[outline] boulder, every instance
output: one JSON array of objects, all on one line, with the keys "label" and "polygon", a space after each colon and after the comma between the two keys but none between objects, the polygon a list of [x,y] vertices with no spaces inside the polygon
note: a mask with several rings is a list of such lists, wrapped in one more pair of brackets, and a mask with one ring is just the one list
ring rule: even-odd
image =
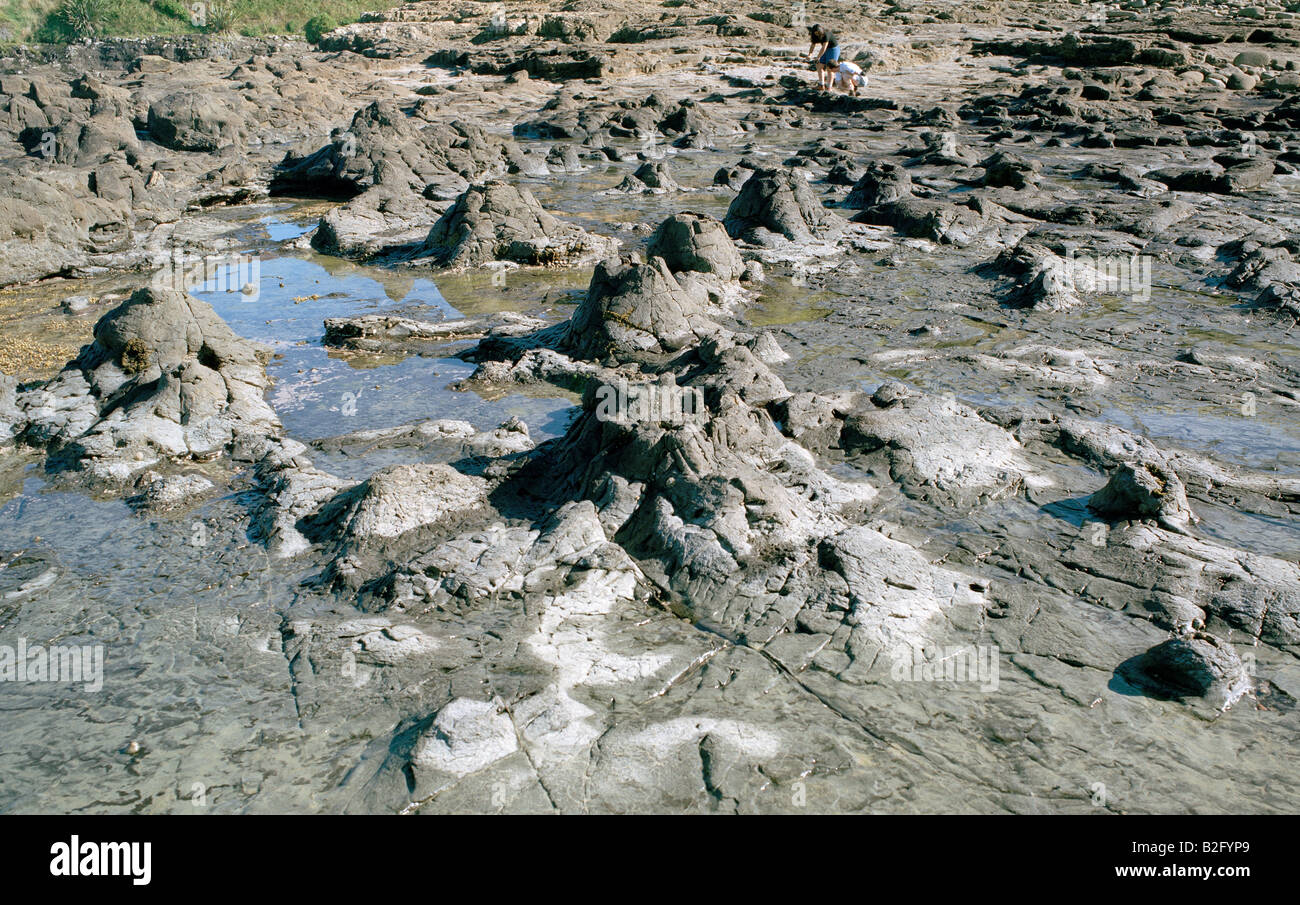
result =
[{"label": "boulder", "polygon": [[167,95],[149,105],[147,122],[149,135],[155,141],[167,148],[180,151],[213,152],[244,141],[248,127],[245,117],[220,97],[209,92],[185,90]]},{"label": "boulder", "polygon": [[872,161],[850,192],[844,203],[846,207],[861,209],[871,208],[878,205],[898,201],[913,195],[913,185],[910,175],[905,168],[897,164],[879,161]]},{"label": "boulder", "polygon": [[634,173],[626,177],[611,193],[626,194],[660,194],[684,190],[673,178],[666,165],[661,161],[646,161],[641,164]]},{"label": "boulder", "polygon": [[823,207],[806,181],[788,170],[767,168],[758,170],[746,182],[728,208],[724,223],[729,236],[759,245],[769,245],[781,239],[802,243],[828,239],[841,231],[844,225],[843,219]]},{"label": "boulder", "polygon": [[1110,520],[1134,520],[1153,519],[1166,529],[1183,532],[1197,520],[1189,506],[1184,485],[1172,469],[1152,462],[1139,463],[1123,463],[1113,471],[1106,485],[1090,497],[1088,507]]},{"label": "boulder", "polygon": [[691,271],[714,274],[724,280],[738,279],[744,271],[744,262],[722,223],[708,215],[690,212],[684,212],[667,217],[651,237],[647,246],[647,255],[661,257],[672,272]]},{"label": "boulder", "polygon": [[53,380],[23,392],[18,399],[27,423],[21,437],[26,443],[48,446],[51,467],[83,471],[100,478],[120,480],[164,458],[205,460],[226,453],[247,459],[258,454],[268,434],[279,430],[279,421],[263,397],[269,385],[258,345],[236,335],[209,305],[174,289],[145,288],[103,316],[94,327],[94,341]]},{"label": "boulder", "polygon": [[468,188],[433,226],[415,257],[431,259],[440,266],[461,268],[477,266],[492,261],[509,261],[529,265],[564,265],[611,252],[615,246],[614,240],[591,234],[577,226],[557,219],[545,210],[529,191],[503,182],[493,181]]},{"label": "boulder", "polygon": [[386,467],[341,496],[342,511],[335,523],[341,540],[346,546],[354,548],[390,541],[416,529],[430,526],[460,511],[481,507],[489,485],[484,479],[459,472],[450,466],[438,462]]},{"label": "boulder", "polygon": [[278,166],[270,187],[273,193],[352,198],[380,184],[433,199],[450,200],[466,189],[471,181],[505,173],[509,166],[507,144],[488,136],[478,125],[457,120],[445,125],[422,126],[390,101],[376,101],[356,112],[346,130],[336,131],[326,145],[308,154],[288,153]]},{"label": "boulder", "polygon": [[134,155],[141,151],[133,124],[125,118],[108,114],[100,114],[84,120],[70,120],[51,130],[30,129],[23,132],[29,154],[44,157],[46,148],[53,148],[52,161],[77,168],[93,166],[116,152],[128,152]]},{"label": "boulder", "polygon": [[942,199],[934,199],[905,196],[896,201],[883,203],[865,210],[854,220],[893,227],[905,236],[925,239],[943,244],[965,246],[975,242],[988,225],[988,219],[980,208],[971,204],[956,203]]},{"label": "boulder", "polygon": [[426,731],[419,736],[411,758],[411,771],[417,782],[430,783],[429,773],[436,777],[443,775],[457,778],[478,772],[516,751],[519,744],[515,727],[508,713],[493,703],[457,697],[440,709]]},{"label": "boulder", "polygon": [[1126,679],[1158,695],[1176,698],[1204,698],[1218,708],[1226,709],[1242,697],[1251,688],[1252,680],[1240,657],[1230,643],[1207,633],[1196,633],[1190,636],[1169,639],[1123,665],[1121,673]]},{"label": "boulder", "polygon": [[568,323],[564,348],[588,358],[601,359],[610,354],[639,352],[664,353],[678,350],[717,330],[717,326],[705,314],[709,299],[704,289],[693,283],[684,285],[678,281],[663,258],[653,257],[645,264],[631,257],[603,261],[597,265],[586,296]]},{"label": "boulder", "polygon": [[1041,163],[1029,160],[1011,152],[1001,150],[981,161],[980,166],[985,169],[983,184],[990,187],[1006,186],[1017,189],[1022,189],[1036,183],[1041,169]]}]

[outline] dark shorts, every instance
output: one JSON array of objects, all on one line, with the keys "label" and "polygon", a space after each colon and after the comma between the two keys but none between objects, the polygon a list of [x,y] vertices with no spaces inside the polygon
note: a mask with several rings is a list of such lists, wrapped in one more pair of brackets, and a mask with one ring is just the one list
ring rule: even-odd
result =
[{"label": "dark shorts", "polygon": [[827,49],[817,61],[824,64],[830,64],[838,61],[840,54],[840,50],[839,46],[834,46]]}]

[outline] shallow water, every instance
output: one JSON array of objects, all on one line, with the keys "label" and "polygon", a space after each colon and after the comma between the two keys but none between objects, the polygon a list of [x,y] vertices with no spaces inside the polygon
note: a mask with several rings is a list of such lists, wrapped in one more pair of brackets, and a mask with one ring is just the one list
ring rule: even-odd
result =
[{"label": "shallow water", "polygon": [[450,384],[469,376],[475,367],[449,354],[443,357],[358,353],[327,348],[320,343],[325,318],[394,312],[434,321],[458,319],[470,313],[452,306],[430,279],[415,278],[395,292],[393,284],[384,285],[363,272],[329,273],[322,258],[270,257],[261,262],[262,288],[254,300],[237,292],[193,292],[195,296],[210,303],[238,334],[265,344],[274,353],[267,372],[275,383],[269,397],[290,436],[306,441],[364,429],[392,427],[425,419],[459,418],[485,430],[516,416],[522,418],[539,439],[560,435],[567,426],[573,407],[569,399],[518,394],[493,400],[448,388]]},{"label": "shallow water", "polygon": [[[321,809],[316,791],[337,782],[367,741],[392,726],[347,725],[319,730],[304,718],[289,662],[283,613],[312,577],[312,566],[276,564],[245,532],[252,495],[235,490],[175,517],[139,515],[123,502],[58,490],[30,463],[5,478],[13,493],[0,503],[0,626],[43,643],[65,638],[108,645],[105,697],[0,683],[0,706],[12,712],[0,726],[0,809],[174,810],[191,808],[194,784],[212,792],[207,807],[232,810]],[[306,441],[427,419],[456,418],[488,430],[513,417],[523,418],[537,442],[563,433],[577,411],[574,395],[554,390],[486,397],[449,388],[473,371],[454,343],[422,355],[346,352],[321,345],[325,317],[391,312],[433,321],[512,310],[560,321],[585,290],[591,269],[447,275],[366,267],[285,247],[313,225],[322,203],[276,203],[256,212],[224,211],[236,247],[261,259],[257,295],[196,289],[238,333],[269,347],[272,403],[291,437]],[[792,360],[778,369],[791,390],[873,389],[890,377],[976,404],[1063,407],[1061,393],[949,357],[881,364],[872,355],[898,348],[996,355],[1032,342],[1111,352],[1135,351],[1130,336],[1165,334],[1172,349],[1207,341],[1232,354],[1295,357],[1300,347],[1294,336],[1271,337],[1238,321],[1226,296],[1222,323],[1211,330],[1194,313],[1210,296],[1167,289],[1138,304],[1107,298],[1055,319],[1047,332],[1032,314],[1003,310],[988,302],[989,285],[951,262],[976,263],[982,254],[902,242],[890,267],[858,254],[859,276],[813,277],[802,287],[777,265],[752,305],[735,313],[740,325],[773,330]],[[1095,417],[1228,462],[1294,473],[1300,468],[1300,437],[1293,408],[1266,407],[1249,417],[1130,379],[1098,394]],[[563,177],[520,179],[556,214],[637,248],[660,218],[683,209],[722,215],[733,194],[711,186],[713,170],[740,157],[740,147],[669,155],[674,176],[695,192],[660,195],[603,194],[637,166],[630,160]],[[1220,722],[1211,732],[1172,712],[1129,752],[1125,744],[1155,709],[1111,714],[1074,707],[1066,716],[1044,715],[1058,746],[1045,768],[1064,789],[1087,788],[1096,766],[1077,744],[1083,735],[1135,757],[1180,748],[1189,739],[1225,763],[1243,742],[1261,751],[1283,751],[1266,715],[1244,711],[1235,732]],[[1044,505],[1020,497],[940,520],[879,478],[881,517],[918,526],[944,554],[958,538],[982,538],[989,524],[1027,541],[1077,534],[1091,516],[1074,495]],[[1002,731],[997,706],[971,689],[864,690],[882,725],[918,749],[961,750],[965,735]],[[53,312],[65,294],[108,295],[144,281],[134,274],[33,289],[14,310],[32,336],[55,336],[75,349],[106,305],[77,320]],[[1292,558],[1300,554],[1300,528],[1288,521],[1208,504],[1198,507],[1203,534],[1244,550]],[[320,468],[360,481],[379,467],[421,458],[420,450],[311,453]],[[1130,765],[1105,778],[1134,809],[1165,807],[1159,789],[1144,793],[1141,770]],[[809,136],[790,130],[744,139],[779,163]],[[1013,710],[1042,691],[1029,667],[1007,671]],[[1128,619],[1097,607],[1086,616],[1092,629],[1110,631]],[[964,789],[944,790],[943,806],[976,808]],[[923,340],[908,331],[941,320],[943,333]],[[1256,800],[1275,808],[1289,801],[1262,788]],[[1244,801],[1239,788],[1209,796],[1215,803]],[[867,131],[844,130],[843,135],[893,147]],[[853,465],[833,463],[837,475],[862,478]],[[1105,478],[1071,464],[1079,480]],[[126,753],[141,738],[148,757]],[[53,586],[33,586],[52,570]],[[1161,274],[1173,286],[1188,275]]]}]

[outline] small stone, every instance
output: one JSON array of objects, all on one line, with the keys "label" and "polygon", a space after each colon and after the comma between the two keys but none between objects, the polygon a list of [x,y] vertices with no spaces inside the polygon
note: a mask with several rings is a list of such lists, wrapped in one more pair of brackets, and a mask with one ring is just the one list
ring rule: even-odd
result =
[{"label": "small stone", "polygon": [[62,307],[66,313],[72,315],[79,315],[85,313],[91,306],[91,298],[84,296],[73,296],[63,300]]},{"label": "small stone", "polygon": [[1160,694],[1176,698],[1204,698],[1223,710],[1238,700],[1250,689],[1250,677],[1241,659],[1231,644],[1208,633],[1198,632],[1190,636],[1171,639],[1156,646],[1122,666],[1127,678],[1140,686]]}]

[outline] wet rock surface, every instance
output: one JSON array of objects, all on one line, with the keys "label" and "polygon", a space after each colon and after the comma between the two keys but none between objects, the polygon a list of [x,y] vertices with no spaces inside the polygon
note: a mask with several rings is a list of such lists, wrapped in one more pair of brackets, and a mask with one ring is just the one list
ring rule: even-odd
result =
[{"label": "wet rock surface", "polygon": [[[1101,782],[1110,811],[1293,812],[1300,640],[1300,345],[1294,177],[1300,156],[1292,21],[1278,17],[1267,41],[1228,4],[1147,5],[1097,20],[1083,5],[925,3],[836,11],[846,52],[872,74],[861,97],[817,92],[784,16],[741,16],[710,3],[672,10],[625,3],[559,11],[506,2],[504,29],[484,11],[413,3],[332,32],[317,48],[281,40],[81,45],[54,59],[27,50],[0,65],[0,306],[44,293],[74,351],[63,368],[0,378],[0,624],[8,635],[105,645],[107,670],[92,713],[67,686],[4,683],[3,809],[190,812],[196,783],[213,811],[1090,812]],[[267,255],[259,284],[214,291],[199,277],[133,291],[177,256],[252,249]],[[285,236],[254,228],[269,209],[295,212]],[[12,361],[31,355],[20,316]]]},{"label": "wet rock surface", "polygon": [[12,430],[23,443],[47,447],[47,469],[84,470],[100,479],[125,480],[133,471],[163,460],[205,460],[227,453],[245,457],[255,456],[269,432],[279,429],[278,419],[263,397],[268,385],[259,348],[235,335],[208,305],[179,291],[144,289],[106,315],[96,325],[94,342],[54,380],[16,396],[18,412]]}]

